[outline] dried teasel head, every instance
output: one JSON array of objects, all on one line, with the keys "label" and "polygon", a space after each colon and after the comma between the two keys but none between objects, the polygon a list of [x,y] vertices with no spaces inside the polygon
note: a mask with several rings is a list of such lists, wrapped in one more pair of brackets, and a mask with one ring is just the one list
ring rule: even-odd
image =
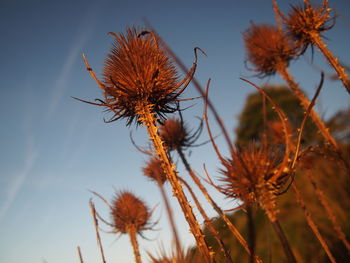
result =
[{"label": "dried teasel head", "polygon": [[223,176],[218,179],[223,183],[220,187],[221,192],[230,198],[238,198],[243,201],[244,204],[258,203],[266,212],[269,217],[275,220],[277,211],[275,202],[277,187],[278,189],[277,182],[271,182],[270,180],[272,176],[277,169],[278,165],[278,156],[274,156],[274,152],[263,146],[257,146],[253,143],[242,150],[234,149],[231,154],[231,158],[225,159],[223,163],[224,167],[221,171]]},{"label": "dried teasel head", "polygon": [[334,25],[335,20],[335,16],[331,16],[332,9],[328,7],[328,1],[324,0],[322,6],[317,7],[313,7],[308,1],[304,1],[304,5],[294,5],[288,15],[288,17],[283,17],[288,31],[291,36],[296,40],[302,48],[302,52],[304,52],[308,46],[313,44],[313,40],[315,35],[321,35],[325,31],[331,29]]},{"label": "dried teasel head", "polygon": [[175,111],[178,107],[176,98],[179,96],[177,72],[171,58],[163,48],[159,44],[155,35],[148,32],[138,30],[135,28],[128,28],[126,35],[122,34],[118,35],[111,33],[115,38],[113,47],[106,60],[103,72],[104,79],[103,80],[105,100],[106,105],[116,114],[112,120],[116,120],[120,118],[128,118],[128,125],[137,115],[137,107],[141,102],[147,105],[151,105],[154,112],[161,116],[166,113]]},{"label": "dried teasel head", "polygon": [[130,125],[135,119],[138,124],[143,123],[144,110],[149,111],[153,114],[157,121],[161,122],[165,119],[165,115],[179,110],[179,97],[189,84],[193,77],[197,66],[197,49],[203,52],[199,47],[194,48],[195,58],[194,62],[186,77],[179,81],[178,75],[173,61],[173,57],[169,54],[163,43],[154,32],[142,31],[133,27],[127,29],[127,34],[108,32],[115,37],[115,42],[105,62],[103,73],[103,80],[100,81],[90,66],[85,56],[83,55],[86,68],[97,83],[104,93],[104,99],[96,99],[97,102],[92,102],[72,97],[78,100],[91,104],[104,107],[108,111],[113,113],[112,117],[104,122],[112,122],[123,118],[127,118],[127,125]]},{"label": "dried teasel head", "polygon": [[159,185],[163,185],[166,182],[167,178],[164,170],[162,166],[162,161],[157,158],[152,158],[146,165],[143,169],[142,169],[145,176],[146,176],[153,181],[157,182]]},{"label": "dried teasel head", "polygon": [[261,75],[270,75],[275,73],[279,67],[286,67],[295,54],[296,50],[289,38],[278,28],[272,25],[265,25],[267,24],[259,25],[251,24],[250,28],[243,33],[243,37],[246,49],[247,56],[246,61],[255,66],[252,70],[257,72]]},{"label": "dried teasel head", "polygon": [[173,117],[166,120],[160,129],[160,135],[163,141],[167,147],[170,152],[177,149],[185,149],[195,145],[194,144],[197,140],[201,134],[203,126],[202,121],[196,131],[191,134],[187,126],[184,122],[182,118],[177,118]]},{"label": "dried teasel head", "polygon": [[122,191],[117,193],[111,204],[111,215],[113,222],[112,224],[116,233],[128,233],[131,231],[136,231],[137,233],[141,233],[144,230],[150,229],[149,225],[150,223],[149,221],[152,214],[149,209],[142,200],[137,197],[133,194],[127,191]]}]

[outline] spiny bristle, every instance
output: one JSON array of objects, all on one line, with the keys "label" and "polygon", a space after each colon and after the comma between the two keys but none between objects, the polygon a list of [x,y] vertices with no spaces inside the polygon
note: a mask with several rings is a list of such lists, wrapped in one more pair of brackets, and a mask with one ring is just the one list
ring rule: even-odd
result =
[{"label": "spiny bristle", "polygon": [[272,25],[259,25],[251,24],[250,28],[243,33],[243,36],[247,54],[247,62],[251,63],[255,67],[254,71],[261,73],[259,74],[269,75],[273,74],[282,66],[286,67],[294,55],[295,51],[290,40],[288,38],[283,32],[276,27]]}]

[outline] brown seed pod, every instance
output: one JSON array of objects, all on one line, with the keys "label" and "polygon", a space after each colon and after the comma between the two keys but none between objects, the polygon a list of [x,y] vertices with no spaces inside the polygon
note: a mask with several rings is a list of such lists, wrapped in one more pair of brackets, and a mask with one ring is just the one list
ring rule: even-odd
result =
[{"label": "brown seed pod", "polygon": [[152,158],[146,165],[143,169],[142,169],[145,176],[161,185],[163,185],[166,181],[167,180],[166,175],[162,166],[162,162],[157,158]]},{"label": "brown seed pod", "polygon": [[116,233],[128,233],[133,230],[139,233],[144,230],[149,229],[149,220],[152,214],[149,209],[142,200],[137,197],[133,194],[127,191],[123,191],[118,193],[117,193],[111,204],[111,210],[112,224],[115,229]]},{"label": "brown seed pod", "polygon": [[286,67],[295,54],[295,48],[290,40],[283,32],[273,25],[259,25],[251,24],[250,28],[243,33],[243,37],[246,49],[247,56],[246,61],[255,66],[252,70],[257,72],[261,75],[273,75],[281,66]]}]

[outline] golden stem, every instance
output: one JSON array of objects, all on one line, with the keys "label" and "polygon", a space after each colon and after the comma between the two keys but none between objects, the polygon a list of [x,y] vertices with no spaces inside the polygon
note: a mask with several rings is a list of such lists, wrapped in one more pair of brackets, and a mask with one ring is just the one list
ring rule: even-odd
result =
[{"label": "golden stem", "polygon": [[310,227],[328,256],[329,260],[333,263],[337,262],[336,261],[331,252],[326,242],[323,237],[319,231],[317,226],[312,217],[310,212],[307,208],[304,201],[302,196],[301,193],[297,187],[295,183],[292,183],[292,188],[296,196],[297,200],[303,211],[307,220],[307,222]]},{"label": "golden stem", "polygon": [[102,261],[102,263],[106,263],[106,262],[102,245],[101,239],[99,233],[98,225],[98,221],[96,216],[96,212],[94,204],[92,200],[90,200],[91,213],[92,213],[94,225],[95,227],[96,236],[97,240],[101,255]]},{"label": "golden stem", "polygon": [[313,43],[314,43],[325,57],[331,65],[335,70],[338,76],[338,77],[342,82],[348,93],[350,93],[350,82],[346,73],[344,67],[343,68],[339,62],[339,59],[335,57],[332,53],[327,47],[325,43],[322,40],[319,34],[314,34],[312,35],[311,35]]},{"label": "golden stem", "polygon": [[[224,221],[226,225],[236,238],[241,245],[242,245],[246,252],[250,255],[251,253],[246,240],[244,238],[222,210],[212,198],[204,186],[198,178],[194,173],[186,159],[181,149],[178,148],[176,149],[184,165],[190,176],[201,191],[209,203],[220,216]],[[262,261],[259,257],[255,255],[255,259],[257,263],[262,263]]]},{"label": "golden stem", "polygon": [[[279,67],[278,71],[282,77],[288,84],[300,102],[300,103],[306,112],[310,104],[309,100],[303,92],[298,86],[289,72],[286,68],[285,66],[280,66],[282,67]],[[326,141],[330,143],[337,152],[340,150],[338,145],[336,141],[325,124],[320,118],[313,108],[312,110],[311,108],[310,115],[310,116],[313,121],[318,128],[320,132],[326,140]]]},{"label": "golden stem", "polygon": [[154,148],[159,158],[162,162],[162,165],[168,181],[169,181],[172,187],[173,194],[177,199],[184,215],[189,225],[191,231],[195,239],[199,249],[203,257],[204,262],[213,262],[210,256],[210,252],[205,240],[199,224],[185,195],[182,187],[178,180],[174,165],[170,162],[168,157],[166,153],[165,147],[158,132],[158,128],[156,125],[156,118],[151,111],[152,104],[151,106],[141,102],[137,108],[137,113],[141,122],[145,125],[150,136],[150,140],[153,142]]},{"label": "golden stem", "polygon": [[132,244],[135,258],[135,262],[138,263],[142,263],[140,253],[138,244],[136,234],[136,229],[132,227],[128,232],[129,234],[130,240]]},{"label": "golden stem", "polygon": [[181,261],[184,258],[180,243],[180,241],[175,223],[171,207],[170,206],[169,200],[165,192],[164,187],[163,185],[159,184],[158,183],[161,193],[161,194],[165,204],[168,216],[169,221],[172,229],[175,243],[177,251],[178,256],[180,259]]},{"label": "golden stem", "polygon": [[204,218],[204,222],[210,232],[213,234],[219,245],[221,250],[223,253],[225,257],[226,263],[232,263],[232,260],[229,251],[226,247],[221,238],[219,233],[215,228],[213,225],[211,220],[206,213],[195,194],[190,186],[183,178],[179,177],[180,181],[183,183],[190,193],[199,211],[203,217]]}]

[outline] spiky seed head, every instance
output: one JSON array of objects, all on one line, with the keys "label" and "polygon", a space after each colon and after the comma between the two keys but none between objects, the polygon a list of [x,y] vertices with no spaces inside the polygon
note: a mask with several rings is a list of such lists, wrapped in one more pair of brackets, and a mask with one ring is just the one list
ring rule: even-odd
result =
[{"label": "spiky seed head", "polygon": [[[223,182],[221,188],[226,195],[231,198],[238,198],[244,202],[244,204],[259,203],[264,208],[273,209],[275,206],[274,188],[271,186],[273,185],[269,180],[277,165],[277,158],[265,147],[259,147],[251,143],[248,147],[241,150],[235,149],[232,152],[231,157],[225,160],[223,169],[221,169],[222,176],[219,180]],[[274,214],[275,210],[270,210],[266,213]]]},{"label": "spiky seed head", "polygon": [[246,51],[246,61],[254,66],[253,70],[263,75],[270,75],[275,73],[280,66],[286,67],[295,54],[295,48],[290,40],[283,32],[273,25],[259,25],[251,24],[250,28],[245,31],[243,35]]},{"label": "spiky seed head", "polygon": [[188,141],[189,134],[185,125],[180,119],[174,118],[168,118],[161,127],[160,131],[160,135],[163,141],[170,151],[186,146],[186,141]]},{"label": "spiky seed head", "polygon": [[142,200],[137,197],[133,194],[127,191],[118,192],[112,202],[111,216],[113,220],[113,225],[116,232],[123,233],[128,233],[131,231],[141,232],[143,230],[147,229],[147,225],[148,225],[151,214],[148,208]]},{"label": "spiky seed head", "polygon": [[146,165],[143,169],[142,169],[145,176],[161,185],[163,185],[166,181],[167,180],[165,172],[162,166],[162,161],[157,158],[152,158]]},{"label": "spiky seed head", "polygon": [[328,6],[318,7],[313,7],[310,5],[303,4],[298,6],[294,5],[291,9],[285,22],[289,33],[294,39],[298,41],[299,45],[306,49],[307,45],[313,44],[313,38],[315,35],[319,35],[323,32],[333,27],[333,25],[329,25],[329,22],[334,21],[334,17],[330,15],[331,10]]},{"label": "spiky seed head", "polygon": [[157,37],[152,33],[146,33],[135,28],[128,28],[126,34],[121,34],[117,35],[113,33],[115,40],[114,44],[105,62],[103,73],[104,78],[103,83],[105,87],[105,103],[114,114],[112,121],[122,118],[128,118],[128,126],[136,118],[139,123],[137,106],[141,103],[152,106],[152,111],[160,117],[169,112],[173,112],[177,109],[178,85],[178,78],[176,69],[171,58],[166,51],[158,42]]}]

